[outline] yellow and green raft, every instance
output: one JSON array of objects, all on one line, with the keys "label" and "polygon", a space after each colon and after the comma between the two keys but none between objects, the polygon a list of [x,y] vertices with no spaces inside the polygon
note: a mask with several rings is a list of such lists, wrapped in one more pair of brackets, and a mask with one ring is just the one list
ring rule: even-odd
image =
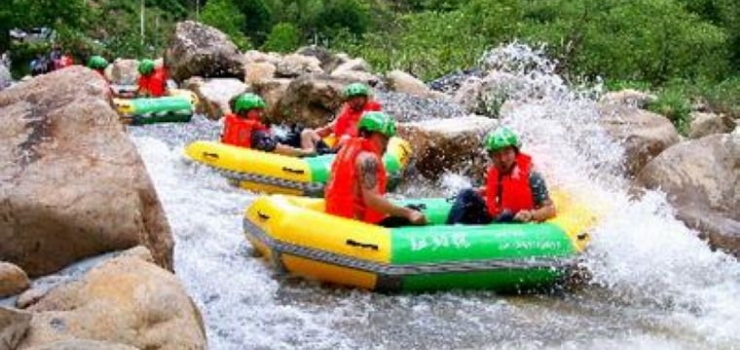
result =
[{"label": "yellow and green raft", "polygon": [[553,192],[553,199],[558,206],[559,216],[544,223],[472,225],[444,225],[451,203],[444,198],[432,198],[407,200],[400,203],[421,206],[431,225],[419,227],[386,228],[325,214],[323,200],[277,195],[260,197],[246,210],[243,224],[246,237],[256,250],[280,271],[326,282],[378,291],[429,291],[459,289],[487,289],[505,292],[518,292],[551,287],[562,280],[576,266],[578,257],[589,241],[587,231],[596,219],[586,207],[572,202],[563,193]]},{"label": "yellow and green raft", "polygon": [[176,89],[168,89],[169,96],[154,98],[137,98],[133,99],[117,98],[113,98],[113,103],[117,112],[128,123],[132,125],[141,125],[168,122],[189,122],[193,116],[194,109],[198,102],[198,98],[192,91]]},{"label": "yellow and green raft", "polygon": [[[287,156],[234,146],[213,141],[197,141],[186,146],[185,151],[186,156],[195,161],[209,166],[215,169],[242,188],[258,192],[300,195],[312,197],[319,197],[323,196],[325,185],[328,180],[331,168],[335,155],[331,154],[300,158]],[[394,136],[390,141],[383,159],[389,177],[388,188],[393,189],[400,181],[403,169],[407,165],[411,152],[411,146],[404,140]]]}]

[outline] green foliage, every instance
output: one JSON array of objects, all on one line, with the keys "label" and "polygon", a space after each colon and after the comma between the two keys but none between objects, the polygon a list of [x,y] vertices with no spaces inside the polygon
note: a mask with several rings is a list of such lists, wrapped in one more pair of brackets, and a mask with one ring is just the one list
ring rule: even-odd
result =
[{"label": "green foliage", "polygon": [[261,48],[264,51],[269,51],[285,53],[296,50],[300,45],[301,39],[297,29],[292,23],[279,23],[274,26],[266,42]]},{"label": "green foliage", "polygon": [[668,117],[673,123],[681,134],[685,135],[688,133],[690,124],[691,103],[689,99],[689,94],[685,89],[683,84],[677,84],[675,83],[670,86],[664,88],[659,91],[657,100],[651,103],[647,106],[648,110]]},{"label": "green foliage", "polygon": [[245,20],[245,15],[240,12],[238,7],[230,0],[210,0],[204,8],[200,16],[201,22],[217,28],[229,36],[232,41],[242,50],[247,49],[251,47],[249,40],[240,29],[244,26]]}]

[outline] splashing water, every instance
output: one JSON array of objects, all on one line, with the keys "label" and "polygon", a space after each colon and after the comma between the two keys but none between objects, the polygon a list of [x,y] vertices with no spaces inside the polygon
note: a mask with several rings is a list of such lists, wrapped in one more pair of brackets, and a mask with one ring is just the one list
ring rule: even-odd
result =
[{"label": "splashing water", "polygon": [[[291,278],[277,278],[262,261],[253,257],[241,231],[241,214],[256,195],[227,186],[226,181],[207,168],[183,160],[182,146],[198,138],[215,139],[220,124],[197,117],[190,124],[154,125],[131,129],[132,137],[147,166],[171,224],[176,241],[175,254],[176,271],[204,314],[211,348],[216,349],[399,349],[447,349],[470,348],[534,349],[549,348],[574,349],[669,348],[734,348],[740,339],[737,329],[740,319],[740,265],[735,259],[711,250],[672,215],[672,209],[661,192],[647,192],[641,199],[632,199],[627,192],[628,183],[621,171],[624,150],[600,129],[592,91],[572,91],[561,78],[553,74],[553,64],[539,52],[517,44],[497,48],[484,57],[487,69],[498,69],[517,76],[523,88],[510,96],[511,107],[502,115],[502,123],[521,133],[525,151],[533,155],[551,187],[562,187],[579,200],[594,206],[602,214],[584,263],[594,276],[592,284],[577,292],[568,294],[504,297],[487,292],[460,292],[413,295],[386,295],[325,286]],[[449,192],[469,184],[466,178],[451,174],[442,183]],[[417,194],[413,183],[406,194]]]}]

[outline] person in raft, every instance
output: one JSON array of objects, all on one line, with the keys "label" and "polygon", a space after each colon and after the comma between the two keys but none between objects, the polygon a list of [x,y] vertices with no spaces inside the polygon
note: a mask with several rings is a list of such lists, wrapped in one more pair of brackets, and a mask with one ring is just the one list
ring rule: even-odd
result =
[{"label": "person in raft", "polygon": [[87,63],[87,67],[95,71],[102,77],[107,80],[105,76],[105,70],[108,65],[108,61],[103,57],[98,55],[94,55],[89,58]]},{"label": "person in raft", "polygon": [[384,197],[386,188],[387,176],[382,160],[382,156],[385,152],[390,138],[395,135],[396,127],[394,120],[383,112],[366,112],[358,122],[358,136],[349,139],[338,153],[332,165],[331,174],[325,193],[326,207],[326,213],[334,215],[354,219],[386,227],[396,227],[410,225],[422,225],[426,223],[426,218],[421,212],[408,207],[397,206]]},{"label": "person in raft", "polygon": [[165,96],[167,89],[167,73],[164,67],[155,68],[155,64],[153,60],[149,59],[143,59],[138,66],[138,71],[140,75],[138,82],[137,96],[142,97],[160,97]]},{"label": "person in raft", "polygon": [[[357,125],[363,113],[373,111],[381,111],[381,105],[377,102],[371,99],[371,92],[369,87],[361,83],[352,83],[345,88],[342,93],[344,100],[343,105],[337,117],[333,121],[322,127],[315,129],[307,129],[303,130],[301,136],[303,149],[317,149],[321,153],[331,153],[335,152],[350,139],[358,135]],[[333,133],[338,140],[332,149],[321,140]]]},{"label": "person in raft", "polygon": [[314,155],[314,150],[305,150],[287,145],[279,142],[277,138],[271,134],[269,128],[261,122],[262,118],[264,114],[266,105],[263,99],[258,95],[251,93],[245,93],[238,96],[234,101],[233,113],[226,114],[224,121],[224,127],[221,139],[222,143],[228,144],[240,147],[255,149],[266,152],[272,152],[283,155],[294,156],[307,156]]},{"label": "person in raft", "polygon": [[446,222],[448,224],[487,224],[493,222],[540,222],[556,216],[556,208],[551,200],[543,177],[533,169],[531,156],[520,152],[520,144],[518,136],[509,129],[501,127],[488,134],[484,142],[492,162],[488,170],[485,186],[479,189],[465,189],[458,194]]}]

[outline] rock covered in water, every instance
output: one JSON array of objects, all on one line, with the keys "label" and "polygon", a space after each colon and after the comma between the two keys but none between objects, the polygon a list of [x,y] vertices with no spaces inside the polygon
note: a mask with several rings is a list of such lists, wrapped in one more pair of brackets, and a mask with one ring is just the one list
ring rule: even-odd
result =
[{"label": "rock covered in water", "polygon": [[9,70],[6,66],[1,63],[0,64],[0,91],[1,91],[8,87],[12,84],[13,80]]},{"label": "rock covered in water", "polygon": [[134,256],[122,256],[103,263],[91,270],[79,280],[54,288],[28,310],[34,313],[27,336],[20,345],[19,349],[26,349],[62,341],[73,341],[77,339],[92,339],[123,344],[142,349],[205,349],[207,345],[203,322],[200,313],[178,279],[167,271]]},{"label": "rock covered in water", "polygon": [[33,277],[56,271],[80,259],[141,244],[149,248],[160,266],[171,269],[173,242],[169,225],[145,166],[111,106],[108,85],[98,74],[84,67],[74,66],[43,75],[0,93],[0,153],[4,155],[0,173],[3,189],[0,195],[0,258],[18,265]]},{"label": "rock covered in water", "polygon": [[29,288],[30,282],[25,272],[19,267],[10,263],[0,261],[0,298],[3,298],[20,293]]},{"label": "rock covered in water", "polygon": [[433,90],[449,94],[453,94],[462,86],[464,82],[470,78],[483,78],[486,74],[478,68],[473,68],[469,69],[456,71],[431,81],[427,85]]},{"label": "rock covered in water", "polygon": [[740,257],[740,191],[740,134],[714,134],[699,139],[682,142],[667,149],[645,166],[636,178],[636,184],[652,189],[659,189],[667,193],[669,202],[676,208],[678,218],[685,222],[687,226],[698,229],[711,244]]},{"label": "rock covered in water", "polygon": [[16,347],[24,337],[29,327],[32,317],[31,313],[24,311],[0,306],[0,349],[16,349]]},{"label": "rock covered in water", "polygon": [[619,104],[603,104],[598,106],[598,110],[601,117],[600,123],[612,138],[622,143],[625,148],[626,159],[625,163],[628,175],[635,175],[652,159],[669,147],[679,142],[680,138],[674,126],[666,117],[640,109]]},{"label": "rock covered in water", "polygon": [[234,43],[223,33],[215,28],[198,22],[191,21],[177,22],[172,43],[166,52],[165,61],[169,70],[170,77],[179,83],[193,76],[199,76],[207,78],[214,78],[221,77],[242,79],[244,75],[244,67],[245,59]]},{"label": "rock covered in water", "polygon": [[196,113],[204,114],[211,119],[219,119],[226,114],[231,112],[230,102],[232,99],[248,90],[248,86],[238,79],[232,78],[215,78],[211,79],[189,79],[185,86],[192,91],[198,96],[199,102],[196,108]]},{"label": "rock covered in water", "polygon": [[384,111],[389,113],[395,117],[397,121],[402,122],[422,121],[429,119],[444,119],[465,117],[469,114],[457,103],[444,99],[429,99],[403,93],[377,91],[376,96],[377,100],[381,103]]},{"label": "rock covered in water", "polygon": [[712,134],[729,133],[735,129],[736,123],[731,117],[721,114],[695,112],[690,115],[691,122],[690,127],[689,138],[696,139]]},{"label": "rock covered in water", "polygon": [[481,147],[481,140],[487,133],[498,125],[498,121],[490,118],[478,116],[465,117],[448,119],[434,119],[402,124],[399,125],[399,135],[409,141],[413,150],[414,168],[423,176],[429,179],[437,180],[447,172],[469,175],[477,179],[482,178],[487,162],[485,155]]}]

